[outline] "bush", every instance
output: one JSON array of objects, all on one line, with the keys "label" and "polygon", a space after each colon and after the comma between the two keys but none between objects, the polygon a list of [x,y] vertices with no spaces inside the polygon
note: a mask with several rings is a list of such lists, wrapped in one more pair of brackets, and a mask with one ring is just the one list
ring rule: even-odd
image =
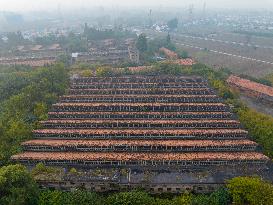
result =
[{"label": "bush", "polygon": [[214,192],[209,195],[205,195],[203,194],[194,196],[192,201],[192,205],[226,205],[230,204],[230,196],[227,190],[227,189],[222,188]]},{"label": "bush", "polygon": [[174,198],[175,204],[180,205],[191,205],[192,201],[192,195],[191,195],[187,193],[183,194],[181,196]]},{"label": "bush", "polygon": [[98,67],[96,70],[96,76],[101,77],[113,76],[112,75],[113,73],[112,68],[108,67]]},{"label": "bush", "polygon": [[95,193],[82,190],[78,190],[70,192],[56,191],[58,190],[53,191],[48,190],[41,192],[41,193],[39,197],[39,205],[103,205],[105,204],[103,198],[99,196],[99,195]]},{"label": "bush", "polygon": [[109,196],[106,200],[106,204],[111,205],[150,205],[154,203],[154,201],[153,199],[148,193],[140,191],[133,191],[131,192],[125,192],[119,193]]},{"label": "bush", "polygon": [[33,168],[31,173],[35,180],[60,180],[61,176],[64,174],[62,169],[58,167],[46,167],[43,163],[39,163],[34,167],[36,168]]},{"label": "bush", "polygon": [[270,116],[265,115],[245,107],[240,107],[236,109],[236,111],[240,121],[249,132],[251,136],[252,136],[254,140],[263,146],[263,150],[265,154],[271,157],[273,157],[273,118]]},{"label": "bush", "polygon": [[91,70],[85,70],[80,74],[84,77],[91,77],[93,74]]},{"label": "bush", "polygon": [[170,63],[169,63],[163,62],[165,63],[160,63],[155,66],[155,70],[156,74],[164,74],[173,75],[177,75],[182,73],[182,68],[183,70],[182,66]]},{"label": "bush", "polygon": [[[11,155],[15,154],[21,151],[20,143],[31,138],[31,131],[39,127],[38,121],[43,120],[47,118],[47,112],[54,102],[56,102],[59,96],[63,94],[68,85],[68,73],[63,64],[57,64],[50,67],[45,67],[32,70],[21,76],[20,71],[17,75],[21,78],[8,78],[4,86],[0,82],[0,96],[2,88],[7,94],[7,95],[0,99],[5,101],[1,102],[0,115],[0,164],[4,165],[8,163]],[[16,81],[15,85],[16,91],[13,89],[14,80]]]},{"label": "bush", "polygon": [[25,167],[21,165],[8,165],[10,166],[5,166],[1,168],[0,169],[0,204],[7,205],[33,205],[37,204],[38,194],[38,187]]},{"label": "bush", "polygon": [[76,169],[75,168],[71,168],[69,172],[71,174],[77,174],[78,173]]},{"label": "bush", "polygon": [[189,58],[189,56],[188,52],[184,50],[179,49],[176,51],[179,57],[179,58],[183,58],[184,59]]},{"label": "bush", "polygon": [[259,178],[243,177],[239,177],[229,180],[227,186],[234,203],[240,205],[248,204],[251,205],[272,205],[273,199],[273,185],[267,182],[263,181]]}]

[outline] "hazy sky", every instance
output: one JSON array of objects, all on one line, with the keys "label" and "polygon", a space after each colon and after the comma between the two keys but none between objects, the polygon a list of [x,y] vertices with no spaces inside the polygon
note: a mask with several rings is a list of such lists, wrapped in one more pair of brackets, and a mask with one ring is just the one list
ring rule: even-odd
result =
[{"label": "hazy sky", "polygon": [[56,9],[59,7],[63,9],[74,8],[87,8],[100,5],[105,6],[134,6],[132,7],[141,6],[152,6],[150,5],[159,6],[179,6],[186,7],[190,4],[194,4],[196,8],[197,7],[202,7],[205,1],[208,8],[251,8],[249,9],[258,8],[273,8],[273,0],[0,0],[0,10],[17,11],[39,10],[43,10]]}]

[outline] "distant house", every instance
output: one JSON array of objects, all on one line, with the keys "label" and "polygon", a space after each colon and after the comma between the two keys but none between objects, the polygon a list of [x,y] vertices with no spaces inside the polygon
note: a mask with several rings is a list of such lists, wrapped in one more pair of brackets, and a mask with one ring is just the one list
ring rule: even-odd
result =
[{"label": "distant house", "polygon": [[27,58],[23,59],[1,59],[0,61],[0,65],[24,65],[34,67],[42,67],[42,66],[54,64],[56,60],[54,59],[56,58]]},{"label": "distant house", "polygon": [[13,53],[6,55],[5,58],[0,59],[0,64],[3,65],[27,65],[33,67],[38,67],[48,65],[50,65],[56,62],[56,57],[60,55],[65,53],[64,49],[61,48],[60,44],[53,44],[51,45],[46,46],[40,45],[21,45],[17,46]]},{"label": "distant house", "polygon": [[8,38],[5,36],[1,38],[6,44],[8,42]]},{"label": "distant house", "polygon": [[163,52],[165,56],[169,59],[173,60],[178,59],[178,54],[173,51],[170,50],[164,47],[163,47],[158,50],[162,52]]},{"label": "distant house", "polygon": [[190,58],[185,58],[187,59],[179,59],[174,61],[175,64],[187,66],[191,66],[195,64],[195,61],[194,60]]}]

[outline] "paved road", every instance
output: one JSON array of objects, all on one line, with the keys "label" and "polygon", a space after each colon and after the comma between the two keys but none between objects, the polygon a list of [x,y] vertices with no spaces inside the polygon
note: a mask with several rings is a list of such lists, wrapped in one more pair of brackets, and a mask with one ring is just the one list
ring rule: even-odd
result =
[{"label": "paved road", "polygon": [[[239,58],[243,60],[252,61],[257,63],[261,63],[271,65],[273,65],[273,62],[263,60],[249,57],[238,55],[233,54],[215,50],[209,50],[207,51],[222,55]],[[200,50],[206,50],[206,48],[203,48],[198,46],[187,44],[182,43],[178,40],[177,39],[173,39],[174,43],[185,47],[194,48]],[[171,33],[172,36],[177,37],[186,37],[184,36],[191,38],[204,39],[218,41],[229,43],[230,43],[229,41],[225,41],[213,39],[197,37],[189,36],[175,33]],[[160,32],[161,33],[154,31],[144,30],[141,32],[149,34],[148,35],[148,37],[153,38],[157,35],[162,36],[162,34],[166,34],[168,33]],[[250,46],[252,44],[246,44],[235,42],[231,44],[248,45]],[[261,47],[260,45],[260,48],[264,48],[266,47]],[[269,47],[267,48],[272,48],[273,50],[273,47]]]},{"label": "paved road", "polygon": [[263,46],[255,44],[246,43],[231,41],[226,41],[217,39],[200,37],[191,36],[187,35],[179,34],[173,34],[175,33],[171,34],[175,37],[181,37],[195,39],[203,40],[208,41],[216,42],[232,45],[236,45],[250,47],[260,48],[267,49],[272,49],[273,51],[273,47],[271,46]]},{"label": "paved road", "polygon": [[185,47],[196,48],[194,49],[204,50],[208,50],[206,51],[211,52],[219,54],[228,56],[235,57],[239,58],[243,60],[248,60],[260,63],[268,64],[273,65],[273,62],[257,59],[243,56],[224,52],[215,50],[211,50],[204,48],[193,45],[180,43],[180,42],[175,41],[175,44],[180,45]]}]

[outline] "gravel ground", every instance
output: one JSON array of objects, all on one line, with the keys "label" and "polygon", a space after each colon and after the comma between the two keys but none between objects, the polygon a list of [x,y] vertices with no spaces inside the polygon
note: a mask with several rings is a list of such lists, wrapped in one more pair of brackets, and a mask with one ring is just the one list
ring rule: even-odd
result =
[{"label": "gravel ground", "polygon": [[249,96],[242,95],[241,94],[240,99],[245,103],[251,108],[257,111],[265,114],[270,115],[273,117],[273,105],[265,104],[257,101],[256,99],[248,97]]}]

